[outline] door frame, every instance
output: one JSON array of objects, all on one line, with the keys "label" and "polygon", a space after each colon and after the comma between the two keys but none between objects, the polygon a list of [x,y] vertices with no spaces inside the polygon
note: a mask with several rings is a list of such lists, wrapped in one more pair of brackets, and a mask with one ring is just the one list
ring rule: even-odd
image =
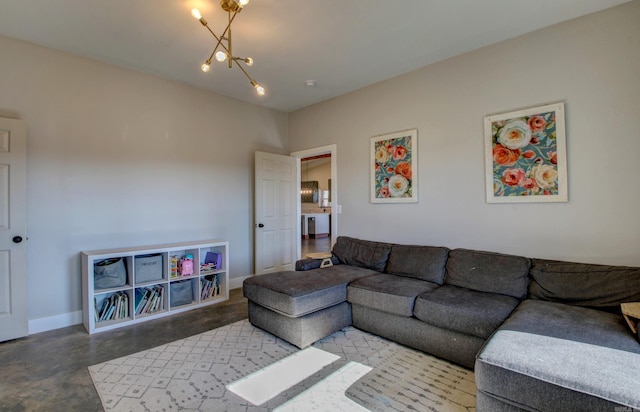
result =
[{"label": "door frame", "polygon": [[[340,213],[340,207],[338,201],[338,186],[337,163],[337,144],[331,144],[325,146],[317,147],[290,153],[291,156],[296,158],[296,186],[299,191],[301,183],[301,159],[303,158],[326,154],[331,154],[331,229],[330,242],[332,248],[338,235],[338,216]],[[297,224],[297,257],[301,260],[301,245],[302,231],[301,224]],[[300,196],[297,196],[297,221],[301,222],[301,201]]]}]

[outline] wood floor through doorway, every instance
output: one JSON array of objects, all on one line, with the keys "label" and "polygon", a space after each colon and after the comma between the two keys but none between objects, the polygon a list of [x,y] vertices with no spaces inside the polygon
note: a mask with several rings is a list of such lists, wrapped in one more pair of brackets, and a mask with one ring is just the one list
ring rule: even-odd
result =
[{"label": "wood floor through doorway", "polygon": [[317,238],[303,239],[301,245],[301,255],[303,259],[308,253],[321,252],[331,252],[331,237],[325,237],[323,238]]}]

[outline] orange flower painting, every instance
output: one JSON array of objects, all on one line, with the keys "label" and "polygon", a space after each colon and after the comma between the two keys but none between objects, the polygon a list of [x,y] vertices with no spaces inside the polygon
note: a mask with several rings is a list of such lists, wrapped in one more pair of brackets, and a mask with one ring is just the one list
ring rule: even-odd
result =
[{"label": "orange flower painting", "polygon": [[563,201],[567,201],[564,120],[564,103],[559,103],[485,118],[485,150],[487,182],[487,201],[494,202]]},{"label": "orange flower painting", "polygon": [[372,154],[371,159],[371,203],[392,203],[417,202],[417,161],[416,157],[417,143],[417,131],[415,129],[372,138],[371,143]]}]

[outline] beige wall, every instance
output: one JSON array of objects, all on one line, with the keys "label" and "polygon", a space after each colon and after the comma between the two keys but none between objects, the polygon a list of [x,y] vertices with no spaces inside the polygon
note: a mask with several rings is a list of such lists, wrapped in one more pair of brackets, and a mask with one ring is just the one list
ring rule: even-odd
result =
[{"label": "beige wall", "polygon": [[[637,210],[640,203],[640,51],[640,2],[636,1],[595,14],[564,23],[466,54],[292,113],[289,117],[290,151],[296,151],[333,143],[337,144],[339,196],[343,211],[340,217],[340,234],[385,241],[473,248],[545,258],[618,264],[640,265],[640,221]],[[536,204],[486,204],[484,189],[483,119],[487,115],[558,101],[565,101],[567,127],[569,203]],[[419,146],[419,204],[369,204],[369,140],[371,136],[417,127]]]},{"label": "beige wall", "polygon": [[41,318],[63,323],[74,322],[81,308],[80,251],[214,238],[230,240],[230,270],[232,278],[253,274],[253,154],[255,150],[287,153],[287,115],[166,80],[7,38],[0,38],[0,116],[25,119],[28,130],[28,161],[27,184],[29,317],[32,321]]},{"label": "beige wall", "polygon": [[[308,171],[308,180],[313,181],[319,181],[319,190],[328,190],[329,186],[328,182],[331,177],[331,160],[326,158],[326,161],[309,168]],[[306,175],[305,162],[301,162],[301,174]]]}]

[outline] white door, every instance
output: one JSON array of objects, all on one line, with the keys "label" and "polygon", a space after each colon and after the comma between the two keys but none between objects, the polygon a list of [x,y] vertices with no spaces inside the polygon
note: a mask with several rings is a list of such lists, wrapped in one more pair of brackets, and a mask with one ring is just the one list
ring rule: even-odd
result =
[{"label": "white door", "polygon": [[0,342],[28,335],[27,274],[26,263],[26,126],[23,120],[0,118]]},{"label": "white door", "polygon": [[261,152],[255,152],[255,216],[254,227],[255,249],[255,274],[257,275],[286,270],[294,270],[297,250],[296,238],[298,222],[297,213],[297,198],[298,194],[296,180],[297,170],[296,165],[297,159],[293,157]]}]

